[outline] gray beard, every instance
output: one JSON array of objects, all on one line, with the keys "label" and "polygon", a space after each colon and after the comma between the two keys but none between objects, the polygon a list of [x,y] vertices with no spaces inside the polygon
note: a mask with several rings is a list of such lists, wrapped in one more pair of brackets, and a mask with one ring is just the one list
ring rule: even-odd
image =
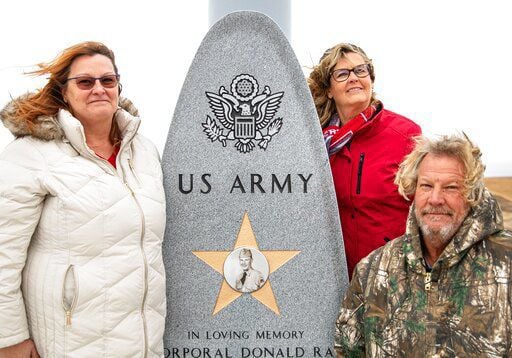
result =
[{"label": "gray beard", "polygon": [[466,208],[465,213],[461,217],[460,221],[451,223],[444,226],[437,230],[433,229],[423,221],[421,215],[418,215],[416,211],[414,213],[423,238],[425,240],[429,241],[435,245],[440,243],[444,245],[447,245],[455,235],[459,229],[469,212],[469,208]]},{"label": "gray beard", "polygon": [[455,235],[460,225],[456,226],[454,223],[444,226],[438,230],[434,230],[423,222],[421,218],[417,218],[421,233],[424,239],[433,242],[433,243],[438,242],[445,244],[449,243],[454,235]]}]

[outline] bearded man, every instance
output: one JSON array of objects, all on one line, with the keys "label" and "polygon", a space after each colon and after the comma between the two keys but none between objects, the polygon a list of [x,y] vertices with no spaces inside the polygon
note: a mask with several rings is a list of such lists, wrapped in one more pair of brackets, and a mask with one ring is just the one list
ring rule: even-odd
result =
[{"label": "bearded man", "polygon": [[395,356],[419,357],[492,356],[512,356],[512,307],[510,294],[512,274],[512,232],[504,230],[502,214],[498,204],[483,184],[484,167],[479,149],[464,136],[445,136],[432,141],[424,137],[418,138],[416,146],[401,165],[395,179],[401,194],[407,198],[415,197],[409,213],[405,234],[373,252],[358,264],[342,305],[336,325],[335,346],[339,356],[368,356],[372,357]]}]

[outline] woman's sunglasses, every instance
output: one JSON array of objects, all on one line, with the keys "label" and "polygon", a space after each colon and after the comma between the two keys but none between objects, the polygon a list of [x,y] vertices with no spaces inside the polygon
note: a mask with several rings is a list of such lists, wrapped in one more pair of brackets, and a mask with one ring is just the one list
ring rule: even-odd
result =
[{"label": "woman's sunglasses", "polygon": [[113,88],[117,86],[119,81],[120,75],[107,75],[101,77],[81,76],[69,78],[65,81],[75,80],[76,84],[79,89],[85,90],[89,90],[93,88],[97,79],[104,88]]}]

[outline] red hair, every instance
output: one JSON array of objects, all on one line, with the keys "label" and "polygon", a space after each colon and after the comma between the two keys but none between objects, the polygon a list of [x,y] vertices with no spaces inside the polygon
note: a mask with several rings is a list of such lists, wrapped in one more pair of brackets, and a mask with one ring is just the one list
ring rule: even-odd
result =
[{"label": "red hair", "polygon": [[[110,59],[113,65],[115,73],[119,75],[115,60],[114,54],[110,49],[100,42],[89,41],[76,44],[66,49],[61,53],[51,62],[38,64],[39,69],[28,73],[36,76],[49,75],[48,82],[44,87],[33,94],[16,100],[14,116],[24,120],[27,124],[29,131],[32,131],[38,117],[45,116],[55,116],[60,109],[70,110],[69,106],[64,101],[62,94],[62,90],[66,85],[66,81],[69,75],[71,65],[77,57],[84,56],[92,56],[98,54],[105,56]],[[118,134],[117,126],[113,124],[113,129],[111,132],[111,139],[114,143],[118,141]]]}]

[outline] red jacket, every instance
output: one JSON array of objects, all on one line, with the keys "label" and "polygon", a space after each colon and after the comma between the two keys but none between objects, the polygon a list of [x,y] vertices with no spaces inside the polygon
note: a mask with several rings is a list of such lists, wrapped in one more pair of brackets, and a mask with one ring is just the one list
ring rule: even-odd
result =
[{"label": "red jacket", "polygon": [[350,143],[333,155],[330,160],[342,227],[348,270],[351,277],[356,264],[374,250],[391,240],[402,235],[405,231],[406,220],[410,203],[398,194],[397,187],[393,182],[399,165],[403,159],[413,148],[411,137],[421,135],[421,128],[414,122],[402,116],[387,110],[383,108],[374,118],[355,133]]}]

